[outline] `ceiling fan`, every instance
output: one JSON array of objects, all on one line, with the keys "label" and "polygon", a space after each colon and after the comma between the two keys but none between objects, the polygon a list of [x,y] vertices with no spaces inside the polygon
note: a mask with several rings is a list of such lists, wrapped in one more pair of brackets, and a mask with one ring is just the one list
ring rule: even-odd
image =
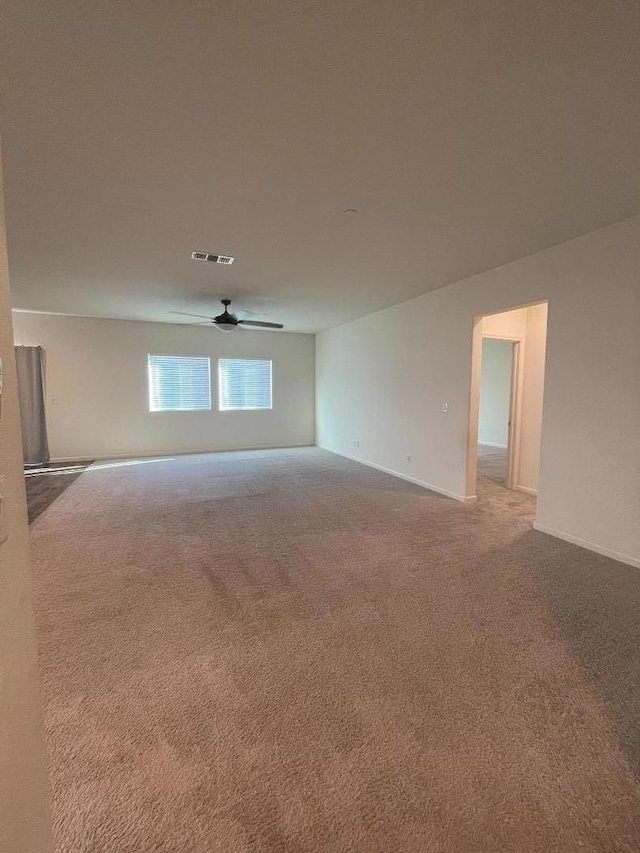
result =
[{"label": "ceiling fan", "polygon": [[275,329],[280,329],[284,328],[283,324],[268,322],[256,321],[244,319],[239,319],[234,313],[230,313],[228,309],[231,303],[231,299],[222,299],[221,301],[224,307],[223,313],[215,317],[209,317],[205,315],[193,314],[185,312],[175,311],[170,313],[180,314],[185,316],[198,317],[205,319],[222,331],[234,331],[240,326],[244,326]]}]

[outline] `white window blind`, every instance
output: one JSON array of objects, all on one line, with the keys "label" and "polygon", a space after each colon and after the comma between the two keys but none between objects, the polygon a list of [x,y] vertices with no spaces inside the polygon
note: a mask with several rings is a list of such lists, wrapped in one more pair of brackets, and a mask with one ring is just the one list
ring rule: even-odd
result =
[{"label": "white window blind", "polygon": [[153,412],[168,411],[194,411],[211,409],[210,373],[210,358],[203,357],[169,356],[148,354],[149,410]]},{"label": "white window blind", "polygon": [[218,364],[219,384],[219,407],[221,411],[238,410],[256,410],[272,408],[272,360],[244,359],[220,359]]}]

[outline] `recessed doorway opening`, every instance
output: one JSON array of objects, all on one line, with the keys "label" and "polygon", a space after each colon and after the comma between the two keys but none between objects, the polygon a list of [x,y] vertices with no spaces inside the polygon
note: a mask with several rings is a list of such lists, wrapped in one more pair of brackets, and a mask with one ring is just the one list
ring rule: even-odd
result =
[{"label": "recessed doorway opening", "polygon": [[467,479],[467,497],[491,495],[508,497],[508,490],[520,491],[536,497],[538,488],[542,424],[547,320],[547,302],[475,318],[473,332],[472,377],[470,404]]},{"label": "recessed doorway opening", "polygon": [[517,484],[517,462],[514,436],[517,417],[517,407],[521,397],[521,341],[483,336],[479,406],[477,466],[483,477],[513,490]]}]

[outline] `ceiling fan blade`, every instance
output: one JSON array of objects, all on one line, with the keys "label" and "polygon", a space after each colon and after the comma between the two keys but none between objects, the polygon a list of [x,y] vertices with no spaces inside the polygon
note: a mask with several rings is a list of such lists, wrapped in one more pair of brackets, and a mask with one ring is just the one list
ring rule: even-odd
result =
[{"label": "ceiling fan blade", "polygon": [[192,313],[177,311],[171,311],[167,313],[183,315],[181,316],[197,317],[205,319],[212,321],[214,318],[207,315],[194,314]]},{"label": "ceiling fan blade", "polygon": [[283,324],[267,322],[244,320],[241,319],[237,321],[239,325],[241,324],[247,326],[255,327],[268,328],[280,329],[284,328]]}]

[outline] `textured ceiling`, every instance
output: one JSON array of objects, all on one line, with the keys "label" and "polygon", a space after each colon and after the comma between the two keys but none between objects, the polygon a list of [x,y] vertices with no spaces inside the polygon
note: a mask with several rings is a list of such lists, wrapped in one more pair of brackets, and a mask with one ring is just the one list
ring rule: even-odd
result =
[{"label": "textured ceiling", "polygon": [[[640,212],[640,50],[640,3],[594,0],[394,1],[233,0],[229,2],[74,0],[5,0],[3,15],[2,123],[9,246],[15,306],[22,309],[177,322],[171,310],[217,313],[217,298],[230,295],[242,307],[285,323],[288,330],[315,331],[373,311]],[[192,248],[228,253],[238,258],[231,268],[190,261]]]}]

